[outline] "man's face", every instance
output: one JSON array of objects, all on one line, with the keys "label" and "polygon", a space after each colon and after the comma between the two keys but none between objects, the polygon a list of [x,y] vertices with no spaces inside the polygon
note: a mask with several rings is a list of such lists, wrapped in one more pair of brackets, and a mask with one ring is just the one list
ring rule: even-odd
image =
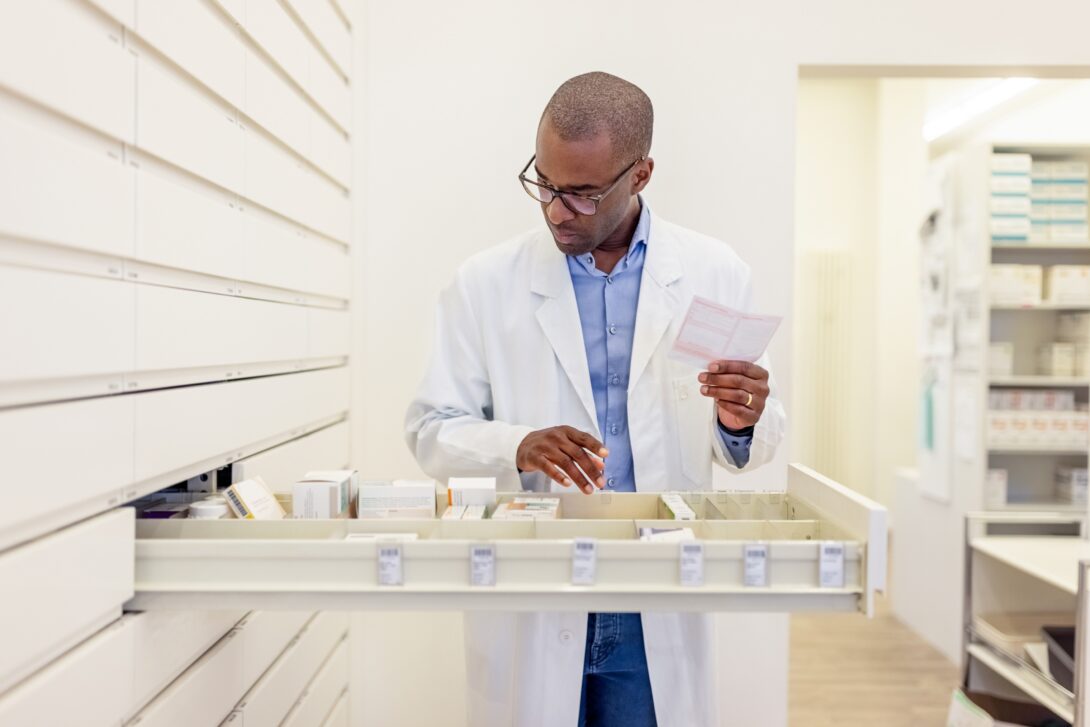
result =
[{"label": "man's face", "polygon": [[[608,135],[603,132],[588,140],[564,141],[554,130],[549,119],[545,117],[538,129],[535,164],[526,174],[563,191],[589,195],[601,194],[633,160],[618,160],[613,158],[612,146]],[[593,251],[620,225],[634,193],[632,181],[625,179],[599,203],[596,214],[589,216],[576,214],[567,208],[559,198],[555,198],[548,204],[542,204],[544,216],[559,250],[567,255],[580,255]]]}]

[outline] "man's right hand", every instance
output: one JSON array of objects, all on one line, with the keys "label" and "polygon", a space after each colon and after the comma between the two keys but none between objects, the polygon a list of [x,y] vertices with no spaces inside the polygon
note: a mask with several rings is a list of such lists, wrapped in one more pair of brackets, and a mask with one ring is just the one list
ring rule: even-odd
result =
[{"label": "man's right hand", "polygon": [[558,426],[532,432],[523,439],[517,450],[516,461],[518,469],[524,472],[541,471],[564,487],[576,486],[589,495],[595,487],[602,489],[605,485],[603,459],[609,455],[603,444],[591,435],[569,426]]}]

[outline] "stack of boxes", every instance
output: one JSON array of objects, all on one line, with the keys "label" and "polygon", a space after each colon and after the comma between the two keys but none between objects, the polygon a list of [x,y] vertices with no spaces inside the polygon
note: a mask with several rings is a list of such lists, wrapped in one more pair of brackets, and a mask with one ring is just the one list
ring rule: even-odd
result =
[{"label": "stack of boxes", "polygon": [[1058,501],[1074,505],[1088,505],[1088,472],[1087,468],[1060,467],[1056,470],[1055,479],[1055,492]]},{"label": "stack of boxes", "polygon": [[1054,265],[1046,268],[1040,265],[1014,264],[992,264],[990,268],[989,291],[993,304],[1003,306],[1019,306],[1026,307],[1039,306],[1042,302],[1066,305],[1090,305],[1090,266],[1080,265]]},{"label": "stack of boxes", "polygon": [[1088,165],[1085,161],[1063,160],[1033,160],[1031,168],[1031,243],[1044,243],[1057,245],[1072,244],[1087,244],[1089,235],[1087,210],[1088,192]]},{"label": "stack of boxes", "polygon": [[1001,389],[990,391],[988,421],[988,442],[990,447],[1002,447],[1083,448],[1090,447],[1090,421],[1084,404],[1077,409],[1073,391]]},{"label": "stack of boxes", "polygon": [[1029,244],[1031,235],[1031,202],[1033,161],[1031,155],[1019,153],[994,153],[991,162],[991,223],[990,228],[993,244]]}]

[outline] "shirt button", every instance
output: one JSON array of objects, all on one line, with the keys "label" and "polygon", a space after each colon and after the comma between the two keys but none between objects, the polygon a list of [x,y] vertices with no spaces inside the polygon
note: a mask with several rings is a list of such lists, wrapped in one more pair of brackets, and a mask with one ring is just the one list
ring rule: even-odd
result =
[{"label": "shirt button", "polygon": [[616,325],[610,325],[608,329],[608,332],[612,335],[616,334],[617,329]]},{"label": "shirt button", "polygon": [[617,435],[619,431],[619,427],[615,424],[611,426],[610,430],[611,434],[616,435]]},{"label": "shirt button", "polygon": [[610,379],[610,383],[614,385],[618,385],[619,383],[619,375],[615,375]]},{"label": "shirt button", "polygon": [[607,284],[611,284],[613,283],[613,279],[612,276],[608,276],[606,279]]},{"label": "shirt button", "polygon": [[614,487],[615,482],[615,478],[611,477],[607,480],[607,486],[611,488]]},{"label": "shirt button", "polygon": [[573,633],[568,630],[562,630],[559,634],[559,640],[561,644],[566,644],[570,643],[573,639]]}]

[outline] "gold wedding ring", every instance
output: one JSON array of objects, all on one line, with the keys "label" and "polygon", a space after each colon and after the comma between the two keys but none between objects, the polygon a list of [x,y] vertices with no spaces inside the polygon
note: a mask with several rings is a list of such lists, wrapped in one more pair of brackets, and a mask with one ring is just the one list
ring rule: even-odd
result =
[{"label": "gold wedding ring", "polygon": [[746,392],[748,393],[748,397],[747,401],[745,405],[748,409],[752,403],[753,399],[753,394],[750,392]]}]

